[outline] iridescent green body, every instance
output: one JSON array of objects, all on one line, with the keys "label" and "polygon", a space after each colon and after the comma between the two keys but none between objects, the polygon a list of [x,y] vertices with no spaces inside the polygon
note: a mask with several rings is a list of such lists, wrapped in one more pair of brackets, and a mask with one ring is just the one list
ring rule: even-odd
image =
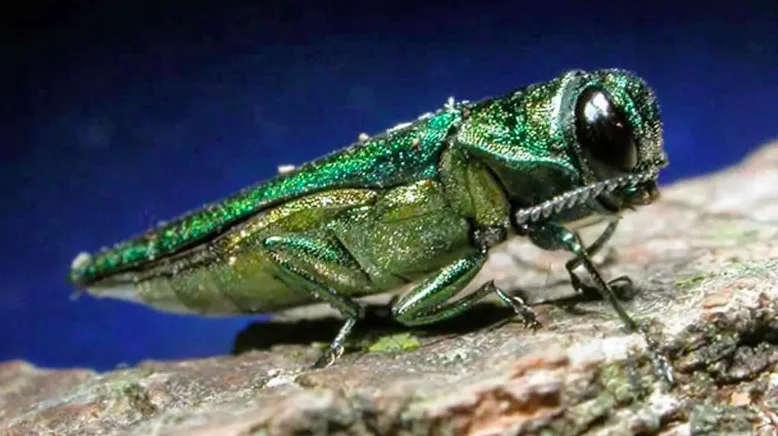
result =
[{"label": "iridescent green body", "polygon": [[[163,310],[209,314],[267,313],[327,300],[348,319],[324,361],[339,356],[343,339],[363,313],[355,297],[389,291],[411,282],[414,286],[392,307],[395,318],[408,325],[422,324],[457,315],[486,294],[494,293],[528,319],[532,314],[521,302],[488,283],[471,295],[451,301],[472,279],[484,263],[489,249],[515,235],[527,236],[544,249],[567,249],[576,256],[568,266],[589,265],[588,254],[569,225],[589,217],[617,218],[623,209],[652,201],[658,170],[666,164],[656,97],[640,78],[619,69],[590,72],[572,71],[548,82],[532,85],[498,98],[454,104],[324,157],[101,252],[76,258],[69,279],[94,295],[136,300]],[[604,282],[604,295],[611,291]]]}]

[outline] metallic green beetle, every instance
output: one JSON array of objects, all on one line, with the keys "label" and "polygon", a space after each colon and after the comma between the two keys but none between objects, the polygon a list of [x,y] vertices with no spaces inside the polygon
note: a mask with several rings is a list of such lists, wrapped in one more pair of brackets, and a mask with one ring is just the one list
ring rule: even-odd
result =
[{"label": "metallic green beetle", "polygon": [[[589,259],[612,235],[622,211],[652,202],[657,197],[656,178],[666,163],[658,105],[652,90],[639,78],[626,71],[611,69],[591,72],[571,71],[551,81],[528,86],[503,96],[474,103],[451,101],[442,109],[321,158],[95,254],[80,254],[73,262],[69,280],[98,297],[112,297],[145,303],[161,310],[205,314],[269,313],[324,300],[342,313],[347,320],[316,366],[326,366],[342,354],[344,340],[365,311],[355,297],[389,291],[413,282],[411,289],[392,304],[392,316],[403,325],[419,325],[453,317],[492,292],[531,324],[536,325],[532,311],[517,297],[506,294],[491,281],[465,297],[454,299],[484,265],[489,249],[515,235],[527,237],[542,249],[567,250],[575,256],[566,264],[575,288],[581,291],[583,284],[571,270],[582,263],[592,277],[598,291],[610,302],[630,329],[636,327]],[[592,218],[611,221],[605,232],[587,249],[574,229]]]}]

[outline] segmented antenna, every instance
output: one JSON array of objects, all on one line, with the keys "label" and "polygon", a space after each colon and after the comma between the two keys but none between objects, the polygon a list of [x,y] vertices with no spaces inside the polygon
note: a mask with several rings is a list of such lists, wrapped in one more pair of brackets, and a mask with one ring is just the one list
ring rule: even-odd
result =
[{"label": "segmented antenna", "polygon": [[646,173],[633,174],[603,181],[571,190],[546,201],[538,205],[517,211],[515,217],[516,224],[521,225],[540,221],[548,218],[553,215],[569,209],[574,208],[606,192],[611,192],[631,184],[635,185],[655,179],[659,175],[655,172],[644,172]]}]

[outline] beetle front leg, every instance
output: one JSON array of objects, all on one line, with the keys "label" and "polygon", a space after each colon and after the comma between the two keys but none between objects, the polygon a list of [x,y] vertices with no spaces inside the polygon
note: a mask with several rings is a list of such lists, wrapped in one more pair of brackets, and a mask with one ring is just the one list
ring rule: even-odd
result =
[{"label": "beetle front leg", "polygon": [[595,288],[605,300],[611,304],[627,328],[631,331],[638,329],[635,322],[623,308],[615,294],[609,285],[601,276],[592,261],[579,236],[574,232],[561,225],[553,223],[544,223],[528,226],[526,230],[533,243],[539,247],[548,250],[556,250],[563,249],[571,252],[576,256],[572,263],[568,261],[568,271],[573,279],[573,286],[580,285],[580,280],[575,276],[570,267],[576,265],[573,262],[580,262],[594,280]]},{"label": "beetle front leg", "polygon": [[364,318],[365,310],[363,305],[340,293],[329,284],[336,284],[343,287],[368,289],[371,285],[367,276],[344,249],[331,241],[296,235],[289,236],[276,236],[265,239],[264,246],[277,265],[280,278],[291,287],[307,291],[315,297],[328,303],[342,314],[346,319],[327,351],[314,363],[315,368],[327,367],[342,355],[345,341],[358,320]]},{"label": "beetle front leg", "polygon": [[533,242],[541,248],[549,250],[565,249],[575,254],[595,282],[596,289],[604,299],[608,301],[615,310],[629,331],[636,331],[640,333],[648,344],[652,361],[659,376],[665,379],[670,385],[674,385],[674,376],[673,369],[666,357],[658,351],[658,345],[645,330],[638,325],[629,315],[621,305],[618,299],[608,283],[604,281],[591,260],[578,235],[561,225],[553,223],[527,225],[524,229]]},{"label": "beetle front leg", "polygon": [[[600,292],[590,286],[586,286],[573,271],[576,268],[582,264],[582,258],[577,256],[566,262],[565,266],[567,270],[574,288],[585,296],[591,298],[593,294],[600,296]],[[594,242],[586,248],[586,254],[590,258],[600,251],[611,238],[615,232],[618,226],[619,220],[617,219],[609,222],[607,226]],[[633,284],[631,279],[627,276],[623,275],[610,280],[608,284],[617,296],[622,299],[629,294]],[[572,233],[580,240],[578,233],[573,231]]]},{"label": "beetle front leg", "polygon": [[467,310],[480,300],[491,293],[495,293],[503,303],[512,308],[516,313],[522,317],[526,325],[534,329],[540,327],[533,311],[521,298],[509,295],[500,289],[490,280],[473,293],[453,302],[448,301],[466,287],[475,276],[486,261],[486,252],[481,250],[468,257],[455,261],[443,268],[439,272],[416,285],[409,291],[398,299],[392,306],[392,317],[406,326],[414,326],[428,324],[454,317]]}]

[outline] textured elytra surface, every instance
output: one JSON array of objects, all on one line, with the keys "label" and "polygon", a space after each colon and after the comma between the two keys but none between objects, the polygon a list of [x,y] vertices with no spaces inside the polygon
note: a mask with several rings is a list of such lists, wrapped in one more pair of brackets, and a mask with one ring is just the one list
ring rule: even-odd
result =
[{"label": "textured elytra surface", "polygon": [[671,391],[658,381],[646,357],[640,336],[623,332],[615,314],[603,302],[581,302],[564,311],[559,305],[539,304],[546,299],[563,297],[571,292],[558,254],[536,251],[519,242],[492,257],[484,273],[508,289],[523,289],[535,303],[544,328],[533,333],[516,322],[485,329],[506,312],[484,305],[454,324],[426,330],[401,330],[412,335],[392,335],[396,344],[364,334],[340,363],[321,371],[307,369],[321,351],[310,343],[329,340],[339,324],[329,319],[279,323],[249,329],[238,338],[237,348],[259,347],[263,337],[272,347],[232,356],[177,362],[148,362],[133,368],[98,374],[84,370],[50,371],[19,361],[0,365],[0,435],[84,435],[99,434],[168,435],[339,434],[765,434],[778,434],[778,193],[778,146],[777,142],[762,149],[735,168],[665,188],[661,202],[625,217],[611,245],[615,250],[601,258],[603,273],[610,277],[628,273],[635,281],[639,291],[626,307],[647,323],[675,368],[678,384]]}]

